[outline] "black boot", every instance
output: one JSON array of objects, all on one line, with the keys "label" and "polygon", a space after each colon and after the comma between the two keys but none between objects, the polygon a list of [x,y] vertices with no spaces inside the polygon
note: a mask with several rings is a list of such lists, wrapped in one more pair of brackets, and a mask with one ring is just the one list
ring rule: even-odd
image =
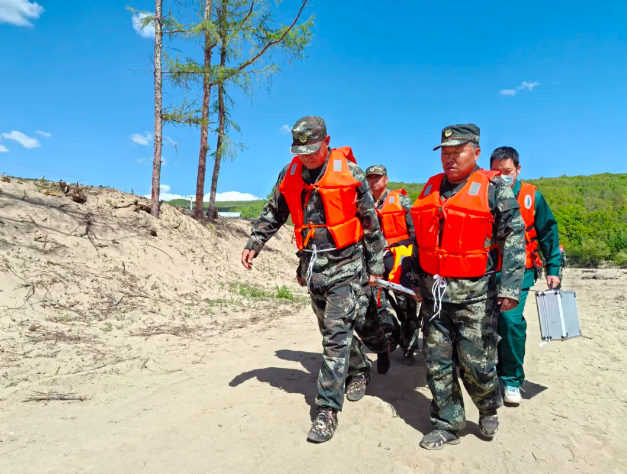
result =
[{"label": "black boot", "polygon": [[390,348],[388,345],[387,351],[377,354],[377,370],[379,374],[386,374],[389,370],[391,362],[390,359]]},{"label": "black boot", "polygon": [[413,365],[415,362],[415,356],[413,352],[414,351],[406,351],[404,354],[402,362],[405,365]]}]

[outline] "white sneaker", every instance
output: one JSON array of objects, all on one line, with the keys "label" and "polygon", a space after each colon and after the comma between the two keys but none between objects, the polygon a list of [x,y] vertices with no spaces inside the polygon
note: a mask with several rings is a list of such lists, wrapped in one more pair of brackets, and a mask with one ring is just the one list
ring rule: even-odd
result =
[{"label": "white sneaker", "polygon": [[504,399],[505,403],[517,405],[521,403],[522,399],[519,387],[505,386],[504,389]]}]

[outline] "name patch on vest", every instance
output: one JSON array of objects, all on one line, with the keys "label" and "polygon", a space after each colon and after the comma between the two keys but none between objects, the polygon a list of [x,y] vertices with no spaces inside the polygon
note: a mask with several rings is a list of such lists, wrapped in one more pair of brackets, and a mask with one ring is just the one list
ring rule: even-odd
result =
[{"label": "name patch on vest", "polygon": [[479,183],[475,182],[471,184],[469,192],[469,195],[473,196],[477,196],[481,188],[481,183]]},{"label": "name patch on vest", "polygon": [[526,209],[530,209],[532,205],[532,199],[530,195],[526,195],[524,200],[524,204]]},{"label": "name patch on vest", "polygon": [[293,163],[291,168],[290,175],[294,175],[296,171],[298,165],[296,164],[298,163]]},{"label": "name patch on vest", "polygon": [[430,184],[425,188],[423,196],[427,196],[431,193],[432,185]]},{"label": "name patch on vest", "polygon": [[389,203],[392,204],[395,202],[395,196],[391,196],[389,199]]},{"label": "name patch on vest", "polygon": [[333,160],[333,170],[336,172],[341,172],[342,170],[342,161],[340,160]]}]

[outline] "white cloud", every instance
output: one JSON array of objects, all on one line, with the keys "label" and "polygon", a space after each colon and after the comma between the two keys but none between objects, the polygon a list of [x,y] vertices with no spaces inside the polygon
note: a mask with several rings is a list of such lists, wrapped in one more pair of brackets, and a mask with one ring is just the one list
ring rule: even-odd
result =
[{"label": "white cloud", "polygon": [[139,162],[140,164],[145,162],[148,160],[145,158],[140,158],[136,160],[138,164]]},{"label": "white cloud", "polygon": [[46,132],[39,130],[35,132],[47,138],[50,138],[52,135],[52,133]]},{"label": "white cloud", "polygon": [[162,166],[166,166],[167,164],[165,157],[162,156],[161,159],[161,164]]},{"label": "white cloud", "polygon": [[35,138],[30,137],[18,131],[12,131],[9,133],[3,133],[2,136],[6,139],[15,141],[19,143],[24,147],[29,149],[32,148],[36,148],[41,147],[40,142]]},{"label": "white cloud", "polygon": [[[216,196],[216,202],[233,201],[252,201],[262,199],[249,193],[243,193],[235,191],[229,191],[231,192],[217,193]],[[195,195],[182,195],[174,193],[171,193],[171,187],[166,184],[160,184],[160,200],[169,201],[175,199],[195,199]],[[203,201],[208,203],[210,196],[209,192],[203,196]],[[145,195],[144,197],[150,199],[152,195]]]},{"label": "white cloud", "polygon": [[[260,198],[253,195],[249,193],[243,193],[235,191],[228,191],[230,192],[218,193],[216,195],[216,201],[248,201],[259,200]],[[209,192],[203,196],[203,201],[208,202],[210,197]]]},{"label": "white cloud", "polygon": [[522,90],[526,89],[530,91],[531,91],[536,87],[540,85],[540,83],[536,81],[530,83],[526,81],[522,81],[524,82],[519,86],[517,88],[518,90]]},{"label": "white cloud", "polygon": [[291,134],[291,127],[290,127],[286,124],[284,124],[279,130],[280,133],[285,134]]},{"label": "white cloud", "polygon": [[[162,201],[169,201],[177,199],[182,199],[189,200],[190,196],[184,196],[179,194],[171,193],[171,187],[166,184],[160,184],[160,195],[159,199]],[[148,199],[151,199],[151,194],[142,196]],[[195,196],[191,196],[192,200]]]},{"label": "white cloud", "polygon": [[541,84],[537,81],[531,82],[523,81],[521,85],[517,86],[516,89],[506,89],[499,91],[499,94],[506,96],[515,96],[517,93],[517,91],[525,90],[532,91],[536,87]]},{"label": "white cloud", "polygon": [[18,26],[32,27],[33,26],[29,19],[38,19],[40,15],[44,12],[44,8],[36,2],[31,2],[27,0],[0,0],[0,23],[6,23]]},{"label": "white cloud", "polygon": [[0,153],[7,153],[10,151],[0,143]]},{"label": "white cloud", "polygon": [[145,136],[137,133],[131,135],[130,138],[134,143],[144,146],[148,146],[153,137],[153,134],[149,132],[145,132]]},{"label": "white cloud", "polygon": [[155,37],[155,29],[153,24],[148,25],[142,28],[141,20],[150,15],[145,13],[135,13],[132,17],[132,21],[134,30],[143,38],[149,39]]}]

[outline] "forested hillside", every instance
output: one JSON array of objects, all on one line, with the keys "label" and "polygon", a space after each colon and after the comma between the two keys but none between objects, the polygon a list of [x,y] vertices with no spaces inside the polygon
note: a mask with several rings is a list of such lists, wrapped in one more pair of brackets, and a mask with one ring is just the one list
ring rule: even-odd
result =
[{"label": "forested hillside", "polygon": [[[608,173],[599,175],[535,179],[526,181],[535,185],[546,198],[558,221],[561,242],[566,249],[569,264],[584,266],[597,266],[606,260],[618,266],[627,267],[627,174],[613,174]],[[264,200],[256,201],[218,203],[218,210],[240,212],[244,218],[256,218],[263,207]],[[392,189],[404,188],[413,201],[417,198],[425,184],[414,183],[390,182],[388,186]],[[186,201],[179,201],[171,203],[186,206]]]},{"label": "forested hillside", "polygon": [[[603,261],[610,261],[615,265],[627,267],[627,174],[614,174],[607,173],[598,175],[551,178],[543,178],[525,181],[536,186],[546,198],[558,221],[561,242],[566,249],[569,263],[584,266],[597,266]],[[424,184],[394,182],[388,185],[393,189],[404,188],[413,200],[416,199]]]}]

